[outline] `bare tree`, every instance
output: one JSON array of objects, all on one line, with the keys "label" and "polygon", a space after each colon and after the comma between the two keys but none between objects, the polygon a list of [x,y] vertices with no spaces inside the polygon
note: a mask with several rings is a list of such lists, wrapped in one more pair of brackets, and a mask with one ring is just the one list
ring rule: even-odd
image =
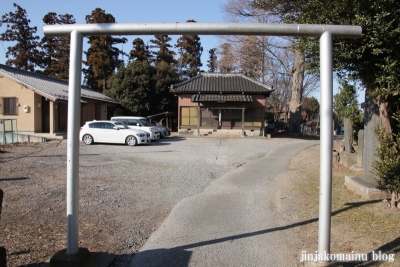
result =
[{"label": "bare tree", "polygon": [[[273,98],[269,100],[277,110],[289,110],[294,113],[299,111],[301,106],[303,97],[308,96],[317,89],[318,81],[315,75],[308,74],[305,69],[305,55],[303,51],[296,46],[297,42],[296,38],[262,36],[226,36],[221,38],[225,44],[230,44],[232,48],[232,53],[236,58],[236,62],[238,62],[238,71],[267,84],[273,85],[275,90]],[[229,0],[222,8],[225,15],[225,20],[233,22],[248,22],[271,23],[279,21],[278,17],[273,15],[262,9],[255,7],[250,0]]]},{"label": "bare tree", "polygon": [[236,58],[232,45],[229,43],[223,43],[217,51],[218,54],[220,58],[217,64],[221,73],[231,73],[236,72]]}]

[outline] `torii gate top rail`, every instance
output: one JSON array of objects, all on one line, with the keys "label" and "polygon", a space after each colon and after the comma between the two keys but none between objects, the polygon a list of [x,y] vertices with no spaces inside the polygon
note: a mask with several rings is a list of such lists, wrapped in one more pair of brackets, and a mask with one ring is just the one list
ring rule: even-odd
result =
[{"label": "torii gate top rail", "polygon": [[111,23],[89,24],[75,24],[53,25],[47,25],[43,27],[44,34],[50,36],[64,36],[69,35],[74,30],[85,36],[92,35],[144,35],[167,34],[176,35],[187,34],[210,35],[256,35],[291,36],[299,36],[320,37],[323,32],[330,31],[333,37],[352,38],[360,37],[362,30],[360,26],[330,25],[291,24],[276,24],[254,23],[177,23]]}]

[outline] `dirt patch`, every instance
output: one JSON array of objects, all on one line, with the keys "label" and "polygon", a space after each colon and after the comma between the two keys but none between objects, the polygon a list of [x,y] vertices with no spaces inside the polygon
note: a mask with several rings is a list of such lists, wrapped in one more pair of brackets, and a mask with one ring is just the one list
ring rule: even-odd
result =
[{"label": "dirt patch", "polygon": [[[112,266],[128,266],[131,259],[150,235],[168,215],[173,206],[181,199],[188,196],[182,192],[192,195],[199,192],[230,168],[237,168],[256,156],[272,149],[257,140],[246,140],[244,145],[234,150],[239,140],[234,138],[235,147],[227,139],[223,147],[230,158],[219,156],[222,152],[220,142],[199,146],[190,141],[181,146],[159,142],[156,146],[131,148],[124,146],[91,146],[81,150],[80,175],[80,246],[88,248],[92,252],[105,252],[117,256]],[[7,248],[8,267],[23,266],[36,267],[60,250],[66,247],[65,201],[66,197],[66,142],[49,142],[39,144],[29,143],[0,147],[0,188],[5,189],[4,207],[0,225],[0,245]],[[400,210],[384,208],[383,201],[365,201],[344,187],[344,176],[356,174],[336,161],[333,165],[333,187],[331,253],[370,253],[374,251],[396,254],[394,263],[382,262],[368,262],[363,265],[357,264],[338,266],[400,266],[400,230],[398,226]],[[296,258],[300,260],[302,251],[313,252],[317,251],[319,194],[319,145],[303,151],[293,158],[288,171],[280,179],[280,189],[276,191],[270,208],[282,216],[281,220],[288,229],[288,240],[298,251]],[[185,171],[178,163],[180,155],[171,159],[173,152],[185,151],[188,147],[197,151],[193,154],[185,154]],[[120,159],[113,149],[122,155]]]},{"label": "dirt patch", "polygon": [[[20,266],[27,266],[32,267],[39,266],[57,252],[66,248],[66,140],[43,143],[20,143],[0,147],[0,186],[4,191],[3,213],[0,223],[0,246],[4,246],[7,250],[7,266],[11,267]],[[128,169],[139,160],[135,156],[130,161],[113,164],[113,158],[106,153],[102,160],[96,159],[97,153],[93,153],[88,156],[83,155],[80,166],[79,235],[79,246],[87,248],[92,252],[105,252],[115,256],[114,266],[128,266],[131,258],[140,248],[149,236],[168,215],[169,204],[161,203],[155,204],[152,210],[141,195],[133,193],[146,182],[137,180],[121,177],[122,171],[129,175]],[[156,180],[148,189],[153,192],[160,182]],[[113,180],[113,173],[118,177],[118,181]],[[103,146],[92,147],[97,150]],[[122,146],[115,149],[127,149]]]},{"label": "dirt patch", "polygon": [[[80,143],[79,172],[79,246],[94,252],[104,253],[115,257],[112,267],[128,267],[131,260],[151,234],[159,227],[175,205],[183,199],[200,193],[215,180],[227,172],[234,170],[252,160],[285,145],[293,140],[269,140],[258,138],[241,139],[235,138],[186,138],[173,136],[142,146],[134,146],[97,144],[89,146]],[[8,267],[25,266],[34,267],[39,266],[57,252],[66,248],[66,205],[67,141],[63,140],[44,143],[29,143],[4,146],[0,147],[0,186],[4,191],[3,215],[0,222],[0,245],[7,249]]]},{"label": "dirt patch", "polygon": [[[357,175],[355,173],[338,162],[334,162],[332,167],[333,171],[332,184],[332,203],[331,254],[350,254],[354,253],[367,254],[371,258],[372,253],[380,252],[387,254],[395,254],[395,262],[384,261],[380,262],[373,261],[344,263],[337,263],[331,266],[399,266],[400,258],[400,230],[399,226],[400,210],[384,208],[383,200],[370,201],[364,200],[344,186],[344,175]],[[291,162],[289,171],[287,176],[291,183],[291,188],[297,200],[296,208],[301,211],[299,215],[299,226],[295,230],[294,244],[299,250],[298,258],[301,259],[301,251],[307,251],[307,253],[315,253],[318,248],[318,225],[319,203],[319,176],[320,146],[316,145],[299,153]]]}]

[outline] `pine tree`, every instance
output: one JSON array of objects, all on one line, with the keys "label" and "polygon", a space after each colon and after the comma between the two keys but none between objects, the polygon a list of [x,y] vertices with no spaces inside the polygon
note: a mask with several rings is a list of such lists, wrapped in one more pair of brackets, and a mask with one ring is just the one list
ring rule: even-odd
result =
[{"label": "pine tree", "polygon": [[152,56],[148,48],[148,46],[146,46],[141,38],[137,38],[132,42],[133,48],[130,52],[129,60],[149,61],[152,57]]},{"label": "pine tree", "polygon": [[[191,78],[197,75],[202,65],[201,60],[201,56],[203,49],[201,46],[200,37],[197,35],[182,35],[177,41],[175,47],[179,49],[179,53],[180,57],[178,60],[179,66],[181,68],[181,72],[182,79]],[[193,23],[197,21],[191,20],[186,22]]]},{"label": "pine tree", "polygon": [[[40,46],[42,48],[41,55],[40,66],[43,70],[42,73],[47,76],[63,80],[68,81],[69,77],[69,69],[70,47],[70,37],[50,37],[44,36],[41,41]],[[54,12],[50,12],[44,16],[43,21],[46,25],[67,24],[74,24],[75,20],[71,14],[58,15]]]},{"label": "pine tree", "polygon": [[16,9],[16,13],[10,12],[2,16],[2,22],[7,24],[7,30],[3,33],[0,34],[0,41],[16,41],[15,45],[7,48],[6,57],[7,59],[6,64],[23,70],[34,71],[36,63],[39,57],[38,45],[38,35],[36,37],[37,27],[29,27],[30,20],[27,17],[27,11],[15,3],[13,4]]},{"label": "pine tree", "polygon": [[211,48],[213,49],[208,50],[209,54],[209,58],[207,66],[209,69],[208,71],[212,73],[216,72],[218,67],[217,66],[217,61],[216,48]]},{"label": "pine tree", "polygon": [[[85,52],[87,59],[84,63],[88,68],[83,70],[85,77],[85,85],[100,92],[105,92],[106,88],[106,80],[115,73],[116,69],[123,65],[123,60],[119,59],[119,56],[124,52],[114,46],[116,44],[126,43],[127,39],[125,38],[115,38],[111,36],[89,36],[88,39],[89,39],[88,43],[91,45],[87,52]],[[91,14],[86,16],[86,24],[99,23],[115,23],[115,18],[110,14],[99,8],[96,8]]]},{"label": "pine tree", "polygon": [[151,51],[154,56],[154,61],[156,65],[162,62],[164,62],[168,64],[169,65],[173,65],[175,64],[175,60],[174,58],[175,52],[169,49],[172,47],[169,43],[172,39],[167,35],[155,35],[155,39],[150,40],[151,44],[155,44],[150,46],[150,48],[154,48],[159,49],[155,51]]}]

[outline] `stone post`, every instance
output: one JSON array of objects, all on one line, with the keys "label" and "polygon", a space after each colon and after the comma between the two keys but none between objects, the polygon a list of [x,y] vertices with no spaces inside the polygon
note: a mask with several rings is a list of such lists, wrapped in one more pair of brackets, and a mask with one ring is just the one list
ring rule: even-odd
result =
[{"label": "stone post", "polygon": [[373,129],[376,125],[380,124],[379,112],[379,108],[372,99],[367,98],[367,94],[365,98],[366,100],[365,104],[364,123],[364,136],[363,159],[363,178],[369,181],[374,182],[377,177],[373,172],[372,162],[373,162],[375,155],[375,151],[379,144],[374,132]]},{"label": "stone post", "polygon": [[364,130],[359,130],[358,135],[358,143],[357,160],[357,166],[363,167],[363,161],[364,143]]},{"label": "stone post", "polygon": [[353,134],[352,123],[349,118],[344,118],[344,127],[345,133],[344,131],[345,147],[345,151],[348,153],[352,153],[354,152],[353,143]]}]

